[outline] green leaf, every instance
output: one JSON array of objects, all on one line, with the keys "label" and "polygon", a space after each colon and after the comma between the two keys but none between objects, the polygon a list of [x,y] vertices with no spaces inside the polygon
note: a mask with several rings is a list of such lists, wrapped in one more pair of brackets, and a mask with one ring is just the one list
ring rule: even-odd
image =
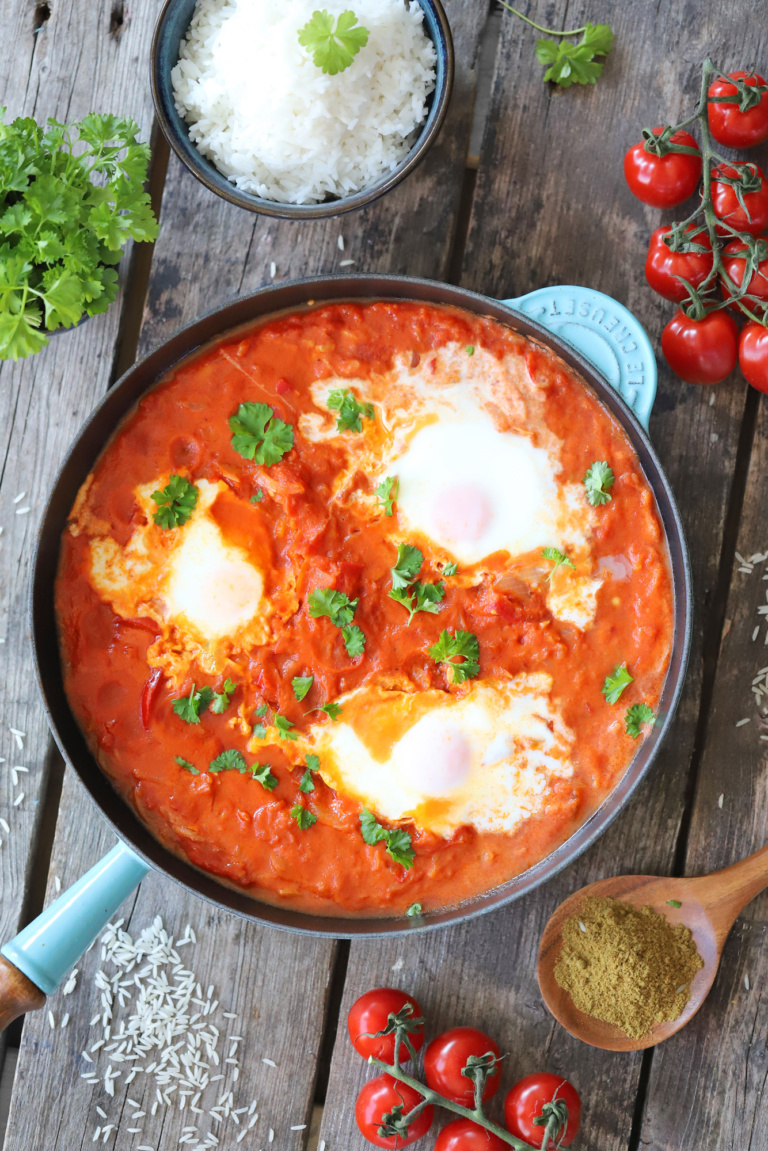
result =
[{"label": "green leaf", "polygon": [[623,664],[615,668],[613,673],[608,675],[605,680],[602,690],[607,702],[612,705],[616,703],[627,686],[633,682],[633,678],[627,670],[626,665]]},{"label": "green leaf", "polygon": [[189,696],[178,698],[173,702],[173,712],[188,724],[200,724],[199,716],[209,705],[215,696],[211,688],[205,685],[198,691],[193,683]]},{"label": "green leaf", "polygon": [[82,316],[85,302],[82,281],[71,272],[58,266],[46,270],[43,279],[43,291],[41,296],[45,310],[45,320],[46,328],[51,331],[61,327],[70,327],[77,323]]},{"label": "green leaf", "polygon": [[625,721],[626,733],[634,738],[638,738],[641,733],[642,725],[652,726],[655,722],[655,717],[654,713],[649,706],[644,703],[640,703],[630,706],[627,710],[625,717]]},{"label": "green leaf", "polygon": [[342,432],[347,430],[361,433],[363,429],[361,417],[373,420],[374,416],[373,406],[369,403],[360,404],[350,390],[334,390],[329,393],[327,402],[329,409],[338,412],[337,423],[337,431]]},{"label": "green leaf", "polygon": [[193,775],[199,775],[201,773],[192,763],[180,756],[174,757],[174,761],[186,771]]},{"label": "green leaf", "polygon": [[565,88],[575,84],[594,84],[603,72],[604,62],[594,58],[607,55],[613,46],[614,36],[609,25],[587,23],[580,41],[575,44],[565,39],[554,40],[542,39],[536,43],[536,55],[539,62],[548,66],[543,78]]},{"label": "green leaf", "polygon": [[308,767],[303,775],[299,784],[299,790],[305,793],[311,793],[316,789],[312,777],[312,772]]},{"label": "green leaf", "polygon": [[312,686],[314,679],[313,675],[302,677],[292,677],[292,685],[294,696],[297,701],[302,701],[307,695]]},{"label": "green leaf", "polygon": [[265,703],[261,703],[258,707],[254,709],[254,716],[257,718],[262,718],[267,715],[268,709],[268,705]]},{"label": "green leaf", "polygon": [[232,695],[236,689],[236,684],[231,680],[228,677],[225,682],[221,693],[214,692],[213,699],[211,706],[211,711],[217,714],[223,713],[228,708]]},{"label": "green leaf", "polygon": [[389,830],[379,824],[374,815],[366,808],[362,808],[359,818],[362,837],[367,844],[372,846],[380,842],[385,842],[387,851],[395,862],[399,863],[406,868],[412,868],[415,856],[410,834],[402,829],[398,828]]},{"label": "green leaf", "polygon": [[383,480],[376,488],[376,494],[385,509],[385,516],[389,517],[393,515],[393,503],[397,500],[399,484],[397,477],[390,477]]},{"label": "green leaf", "polygon": [[250,498],[250,503],[257,504],[261,502],[263,498],[263,490],[259,488]]},{"label": "green leaf", "polygon": [[341,628],[351,623],[358,604],[358,599],[350,600],[346,594],[330,588],[318,588],[309,593],[308,604],[310,615],[314,618],[328,616],[333,625]]},{"label": "green leaf", "polygon": [[315,754],[311,753],[307,755],[305,760],[308,770],[314,772],[320,769],[320,758]]},{"label": "green leaf", "polygon": [[398,548],[396,563],[391,570],[393,590],[401,590],[407,587],[418,575],[423,561],[423,555],[417,547],[401,543]]},{"label": "green leaf", "polygon": [[263,466],[270,466],[280,461],[286,453],[292,449],[294,442],[293,427],[275,416],[272,408],[262,403],[245,402],[240,404],[235,414],[229,418],[229,426],[232,433],[231,444],[235,451],[245,458]]},{"label": "green leaf", "polygon": [[351,65],[356,55],[367,43],[369,34],[367,29],[357,23],[357,17],[353,11],[348,10],[340,14],[335,22],[332,15],[325,9],[314,12],[308,23],[301,28],[298,35],[299,43],[311,52],[314,64],[326,74],[335,75],[344,70]]},{"label": "green leaf", "polygon": [[172,474],[167,485],[164,489],[153,492],[151,498],[158,505],[158,509],[153,515],[154,522],[164,530],[184,525],[189,519],[197,504],[199,492],[197,487],[180,475]]},{"label": "green leaf", "polygon": [[210,770],[213,774],[224,771],[235,770],[244,775],[249,769],[247,764],[241,753],[236,749],[227,749],[210,762]]},{"label": "green leaf", "polygon": [[467,355],[470,356],[474,355],[475,349],[476,348],[472,345],[467,345],[465,350],[466,350]]},{"label": "green leaf", "polygon": [[443,572],[444,576],[449,577],[454,576],[457,572],[457,564],[454,562],[445,565]]},{"label": "green leaf", "polygon": [[[448,630],[443,630],[437,643],[430,647],[429,654],[437,663],[449,663],[451,672],[452,683],[458,684],[477,676],[479,672],[479,642],[475,635],[466,631],[456,630],[452,636]],[[464,661],[458,664],[453,661],[459,656]]]},{"label": "green leaf", "polygon": [[300,830],[306,830],[316,823],[318,816],[306,808],[301,803],[296,803],[289,814],[294,818]]},{"label": "green leaf", "polygon": [[353,624],[345,625],[341,630],[346,650],[349,657],[354,659],[362,655],[365,649],[366,641],[365,635],[359,626]]},{"label": "green leaf", "polygon": [[285,739],[290,741],[294,741],[298,739],[298,733],[291,731],[294,726],[294,724],[284,716],[277,714],[274,717],[274,723],[278,730],[279,739]]},{"label": "green leaf", "polygon": [[583,481],[589,503],[593,506],[600,506],[609,502],[612,497],[608,493],[615,481],[614,473],[606,461],[596,461],[591,465],[586,474]]},{"label": "green leaf", "polygon": [[673,907],[678,909],[682,907],[682,901],[671,899],[666,901],[667,904]]},{"label": "green leaf", "polygon": [[418,917],[422,915],[422,904],[418,902],[411,905],[406,911],[406,916],[411,917]]},{"label": "green leaf", "polygon": [[251,775],[253,779],[261,784],[266,790],[271,791],[277,787],[278,781],[271,771],[269,764],[256,764],[251,769]]},{"label": "green leaf", "polygon": [[553,561],[554,566],[546,579],[551,582],[552,575],[557,571],[560,566],[566,566],[575,570],[575,566],[568,556],[555,547],[548,547],[542,550],[542,555],[545,559]]},{"label": "green leaf", "polygon": [[316,711],[326,714],[331,720],[335,721],[342,712],[342,706],[336,703],[331,702],[317,708],[312,709],[305,714],[311,714]]}]

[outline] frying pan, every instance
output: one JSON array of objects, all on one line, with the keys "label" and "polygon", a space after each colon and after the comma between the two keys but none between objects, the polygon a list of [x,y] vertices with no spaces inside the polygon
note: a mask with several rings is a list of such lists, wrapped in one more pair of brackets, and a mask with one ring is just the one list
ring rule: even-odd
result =
[{"label": "frying pan", "polygon": [[[558,873],[599,837],[624,806],[649,769],[668,730],[681,692],[690,644],[692,601],[689,563],[679,515],[671,490],[645,431],[656,388],[656,363],[645,331],[624,306],[598,292],[578,287],[544,288],[515,300],[495,301],[463,289],[431,281],[391,275],[353,275],[302,279],[268,287],[201,316],[133,366],[105,397],[81,430],[56,479],[39,532],[30,601],[32,631],[38,680],[54,738],[97,809],[118,836],[118,846],[1,951],[10,964],[0,964],[0,1027],[3,1022],[2,981],[20,983],[27,994],[26,1010],[38,989],[50,995],[148,869],[155,868],[203,899],[254,922],[295,932],[339,938],[373,937],[433,930],[505,906]],[[546,346],[587,381],[628,434],[653,491],[669,547],[675,604],[671,660],[655,725],[617,786],[584,824],[554,852],[522,874],[471,901],[412,919],[320,917],[260,902],[240,891],[226,887],[164,848],[113,789],[93,757],[69,707],[63,685],[54,608],[54,588],[61,537],[78,490],[115,427],[136,402],[175,363],[231,329],[280,312],[335,300],[412,300],[455,307],[493,319]]]}]

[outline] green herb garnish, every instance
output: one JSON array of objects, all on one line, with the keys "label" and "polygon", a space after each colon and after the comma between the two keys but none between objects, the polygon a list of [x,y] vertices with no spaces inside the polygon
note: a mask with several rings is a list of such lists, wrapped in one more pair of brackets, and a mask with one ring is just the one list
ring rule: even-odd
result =
[{"label": "green herb garnish", "polygon": [[256,764],[251,769],[251,775],[253,779],[261,784],[266,790],[271,791],[275,789],[278,783],[277,778],[272,774],[269,764]]},{"label": "green herb garnish", "polygon": [[457,565],[454,561],[445,565],[443,569],[443,575],[447,577],[454,576],[457,572]]},{"label": "green herb garnish", "polygon": [[600,506],[609,502],[612,498],[609,493],[609,489],[614,485],[615,477],[611,467],[604,461],[596,461],[591,465],[586,474],[583,481],[589,503],[593,506]]},{"label": "green herb garnish", "polygon": [[355,658],[363,654],[366,643],[366,638],[361,628],[356,625],[353,624],[344,626],[341,630],[346,650],[350,658]]},{"label": "green herb garnish", "polygon": [[397,477],[390,476],[381,482],[376,489],[376,494],[378,498],[383,505],[385,510],[385,516],[389,517],[393,515],[393,503],[397,500],[399,484]]},{"label": "green herb garnish", "polygon": [[558,38],[571,37],[582,34],[581,40],[575,44],[562,40],[542,39],[536,42],[536,54],[538,62],[549,67],[542,78],[567,89],[573,84],[594,84],[603,72],[604,61],[595,60],[596,56],[606,56],[614,45],[614,36],[609,25],[587,23],[578,29],[557,31],[538,24],[503,0],[499,0],[502,6],[537,30]]},{"label": "green herb garnish", "polygon": [[417,547],[410,545],[399,545],[396,563],[391,570],[393,591],[404,589],[415,579],[419,572],[423,561],[423,555]]},{"label": "green herb garnish", "polygon": [[640,737],[642,725],[653,726],[656,717],[650,707],[644,703],[639,703],[628,708],[625,717],[626,733],[634,738]]},{"label": "green herb garnish", "polygon": [[312,686],[314,679],[313,675],[302,677],[292,677],[292,687],[295,699],[300,702],[305,698]]},{"label": "green herb garnish", "polygon": [[470,356],[474,355],[475,349],[476,348],[472,345],[467,345],[465,350],[466,350],[467,355]]},{"label": "green herb garnish", "polygon": [[214,759],[210,762],[210,772],[215,773],[224,771],[235,770],[243,774],[249,770],[245,760],[241,753],[235,749],[227,749],[221,753]]},{"label": "green herb garnish", "polygon": [[298,739],[298,733],[291,731],[294,726],[294,724],[284,716],[277,714],[274,717],[274,723],[278,730],[279,739],[285,739],[290,741],[294,741]]},{"label": "green herb garnish", "polygon": [[234,450],[247,459],[264,466],[270,466],[280,461],[286,453],[292,449],[294,441],[293,427],[275,416],[273,408],[263,403],[244,402],[240,404],[235,414],[229,418],[229,426],[232,433],[231,443]]},{"label": "green herb garnish", "polygon": [[633,678],[627,670],[626,665],[620,665],[615,668],[613,673],[608,675],[605,680],[602,690],[607,702],[612,705],[616,703],[627,686],[633,682]]},{"label": "green herb garnish", "polygon": [[575,570],[575,566],[568,556],[555,547],[548,547],[542,550],[542,555],[545,559],[553,561],[554,565],[546,580],[551,581],[552,575],[557,571],[560,566],[566,566]]},{"label": "green herb garnish", "polygon": [[173,712],[188,724],[198,724],[200,714],[205,711],[214,698],[214,691],[206,685],[198,691],[193,683],[189,696],[179,698],[173,701]]},{"label": "green herb garnish", "polygon": [[199,493],[197,487],[181,476],[173,474],[169,477],[169,481],[164,489],[153,492],[151,498],[158,506],[152,517],[155,523],[164,530],[184,525],[190,517],[197,503]]},{"label": "green herb garnish", "polygon": [[0,110],[0,309],[0,360],[26,358],[48,344],[46,332],[76,324],[83,317],[105,312],[118,293],[116,268],[127,240],[153,241],[159,230],[145,189],[150,153],[149,145],[137,142],[138,125],[131,119],[92,113],[71,126],[50,118],[45,129],[30,118],[19,118],[5,125],[4,110]]},{"label": "green herb garnish", "polygon": [[254,716],[257,718],[262,718],[267,715],[268,707],[267,703],[261,703],[258,707],[254,709]]},{"label": "green herb garnish", "polygon": [[294,818],[300,830],[306,830],[316,823],[318,816],[306,808],[301,803],[296,803],[289,814]]},{"label": "green herb garnish", "polygon": [[336,703],[331,702],[317,708],[312,709],[305,714],[311,714],[317,711],[321,712],[327,715],[331,720],[335,721],[342,712],[342,706]]},{"label": "green herb garnish", "polygon": [[327,401],[328,408],[338,412],[337,421],[337,430],[341,432],[346,431],[363,432],[361,416],[373,421],[374,413],[373,405],[369,403],[360,404],[354,395],[350,390],[334,390],[329,393]]},{"label": "green herb garnish", "polygon": [[199,775],[201,773],[193,764],[182,757],[176,756],[173,760],[186,771],[193,775]]},{"label": "green herb garnish", "polygon": [[305,793],[310,793],[314,791],[315,787],[312,777],[312,772],[308,767],[303,775],[299,784],[299,790]]},{"label": "green herb garnish", "polygon": [[682,901],[671,899],[666,901],[667,904],[678,909],[682,907]]},{"label": "green herb garnish", "polygon": [[308,23],[301,28],[298,35],[299,43],[311,52],[314,64],[326,74],[335,75],[343,71],[350,66],[360,49],[367,44],[369,33],[367,29],[357,23],[357,17],[353,11],[349,10],[342,12],[335,21],[332,15],[325,9],[314,12]]},{"label": "green herb garnish", "polygon": [[415,902],[407,909],[405,914],[409,917],[418,917],[422,915],[422,904],[418,902]]},{"label": "green herb garnish", "polygon": [[309,593],[308,604],[310,615],[314,618],[328,616],[334,625],[341,628],[351,623],[358,604],[358,599],[350,600],[346,594],[330,588],[318,588]]},{"label": "green herb garnish", "polygon": [[[448,630],[443,630],[437,643],[429,649],[429,653],[434,660],[439,663],[449,663],[451,672],[452,683],[458,684],[477,676],[479,672],[479,642],[475,635],[466,631],[456,630],[452,636]],[[457,657],[463,657],[463,663],[452,662]]]},{"label": "green herb garnish", "polygon": [[410,834],[402,829],[398,828],[389,830],[377,822],[373,814],[368,809],[363,808],[359,816],[362,837],[367,844],[374,845],[379,842],[385,842],[387,852],[395,861],[408,869],[413,866],[415,855]]},{"label": "green herb garnish", "polygon": [[444,584],[440,582],[435,584],[423,584],[416,579],[423,561],[423,555],[419,549],[411,545],[399,545],[396,563],[391,570],[392,588],[388,595],[409,611],[409,625],[417,611],[424,611],[435,614],[440,610],[440,604],[445,594]]},{"label": "green herb garnish", "polygon": [[250,502],[253,504],[257,504],[261,502],[263,498],[263,491],[260,487],[250,498]]},{"label": "green herb garnish", "polygon": [[228,708],[232,695],[236,689],[236,684],[231,680],[228,677],[225,682],[221,693],[213,692],[213,701],[211,705],[211,711],[217,714],[221,714]]}]

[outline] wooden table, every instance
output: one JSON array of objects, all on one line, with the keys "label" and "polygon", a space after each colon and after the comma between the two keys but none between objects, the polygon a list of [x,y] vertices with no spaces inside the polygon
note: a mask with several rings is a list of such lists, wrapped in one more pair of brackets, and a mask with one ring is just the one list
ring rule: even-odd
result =
[{"label": "wooden table", "polygon": [[[152,189],[162,226],[158,242],[127,253],[121,269],[122,294],[107,314],[57,338],[34,359],[0,368],[0,629],[2,666],[0,812],[11,827],[0,850],[0,938],[7,939],[111,845],[112,837],[52,747],[33,677],[25,603],[35,529],[59,459],[98,398],[133,360],[204,309],[268,282],[273,261],[277,279],[335,271],[349,258],[355,271],[397,272],[450,280],[499,298],[555,283],[585,284],[623,300],[657,341],[670,308],[645,285],[642,268],[649,233],[665,217],[633,200],[624,183],[620,160],[641,126],[681,116],[697,98],[700,60],[709,52],[724,69],[768,62],[768,27],[748,1],[558,0],[532,5],[531,14],[555,27],[577,27],[587,18],[611,22],[617,43],[597,88],[551,91],[534,56],[535,33],[510,16],[490,21],[487,2],[445,0],[456,43],[457,81],[448,122],[426,162],[397,190],[362,213],[315,224],[269,221],[241,212],[208,193],[169,154],[152,123],[147,51],[160,0],[0,0],[0,99],[11,116],[76,118],[91,110],[131,114],[153,144]],[[689,388],[660,365],[660,391],[650,430],[679,501],[692,556],[696,610],[693,651],[683,702],[659,761],[629,807],[597,844],[555,881],[504,910],[458,928],[387,942],[333,943],[258,929],[204,904],[161,877],[149,878],[122,911],[132,932],[160,913],[174,934],[191,922],[200,939],[191,965],[239,1015],[244,1051],[243,1099],[258,1097],[262,1118],[242,1146],[260,1151],[272,1126],[276,1151],[305,1148],[318,1134],[296,1130],[323,1104],[319,1135],[330,1151],[363,1151],[353,1118],[354,1096],[370,1072],[349,1047],[344,1021],[349,1004],[368,987],[394,982],[418,995],[433,1029],[460,1022],[487,1028],[510,1053],[507,1081],[542,1066],[569,1075],[584,1099],[584,1126],[577,1147],[594,1150],[650,1148],[684,1151],[767,1147],[768,1000],[762,1003],[768,897],[755,900],[731,934],[713,994],[688,1029],[654,1052],[616,1056],[582,1046],[555,1024],[541,1003],[533,973],[537,939],[548,916],[565,895],[598,877],[625,872],[693,874],[728,864],[765,844],[768,809],[768,743],[762,740],[750,682],[768,659],[764,625],[753,642],[768,566],[746,573],[737,557],[768,551],[768,405],[737,376],[716,389]],[[19,1051],[5,1151],[66,1151],[91,1145],[99,1105],[116,1125],[107,1143],[121,1150],[137,1146],[124,1100],[138,1085],[111,1098],[79,1077],[96,995],[91,980],[99,962],[97,948],[84,958],[77,993],[50,1001],[55,1020],[70,1010],[69,1027],[52,1029],[42,1011],[3,1038]],[[467,159],[480,44],[494,66],[477,170]],[[177,1147],[184,1117],[163,1108],[143,1121],[142,1144],[163,1151]],[[219,1131],[221,1149],[235,1147],[236,1127]],[[15,763],[30,769],[15,789],[8,768]],[[10,728],[27,733],[20,752]]]}]

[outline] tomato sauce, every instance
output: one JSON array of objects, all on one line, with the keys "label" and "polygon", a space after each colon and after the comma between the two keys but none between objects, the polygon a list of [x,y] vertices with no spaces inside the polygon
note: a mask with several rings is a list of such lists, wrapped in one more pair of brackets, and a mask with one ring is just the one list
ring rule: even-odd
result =
[{"label": "tomato sauce", "polygon": [[[178,366],[151,390],[120,425],[83,487],[62,543],[56,598],[66,688],[72,708],[103,771],[161,842],[196,866],[257,898],[320,914],[397,915],[417,900],[427,909],[452,905],[491,889],[545,857],[581,824],[620,779],[641,743],[624,732],[625,703],[641,700],[657,708],[670,654],[674,606],[666,543],[651,490],[625,433],[588,388],[554,356],[499,324],[450,308],[388,302],[328,305],[281,317],[228,336]],[[590,544],[596,565],[602,557],[626,557],[629,578],[603,582],[593,624],[584,631],[553,618],[536,586],[523,593],[487,572],[472,586],[448,586],[439,614],[418,613],[413,619],[387,596],[394,551],[385,518],[364,527],[333,500],[335,479],[344,462],[337,440],[307,440],[296,430],[294,449],[270,468],[260,467],[233,451],[228,419],[244,400],[266,403],[296,429],[300,414],[315,410],[309,389],[319,379],[359,380],[390,368],[396,355],[423,356],[452,342],[485,349],[497,357],[516,353],[546,393],[543,422],[562,441],[560,480],[580,483],[593,460],[609,460],[615,476],[610,502],[602,509]],[[258,757],[278,779],[272,792],[238,771],[192,775],[176,764],[175,756],[201,764],[234,747],[247,759],[254,709],[263,703],[304,732],[319,716],[304,713],[367,683],[409,680],[419,690],[444,685],[444,672],[423,654],[444,628],[464,628],[478,637],[482,677],[546,670],[553,678],[552,701],[575,736],[572,777],[557,781],[547,807],[510,833],[481,833],[467,825],[445,838],[410,825],[416,862],[409,870],[390,859],[382,842],[369,847],[360,835],[360,803],[333,791],[317,773],[311,796],[298,790],[304,767],[294,762],[291,743],[267,745]],[[224,538],[249,552],[265,573],[265,595],[282,604],[281,625],[269,643],[230,651],[224,672],[213,676],[198,666],[176,683],[157,653],[181,644],[175,625],[145,616],[123,617],[99,596],[90,577],[89,540],[96,530],[123,547],[146,521],[135,490],[170,472],[227,485],[211,512]],[[330,586],[360,600],[355,619],[369,638],[363,658],[351,661],[329,619],[309,616],[307,593],[316,586]],[[232,707],[221,714],[206,709],[197,725],[181,722],[172,701],[204,682],[220,692],[225,675],[237,684]],[[631,668],[635,683],[620,704],[610,709],[601,692],[606,673],[622,663]],[[293,697],[292,676],[315,675],[311,699],[300,703]],[[300,830],[290,811],[300,800],[319,818],[311,828]],[[288,573],[296,602],[283,594]]]}]

